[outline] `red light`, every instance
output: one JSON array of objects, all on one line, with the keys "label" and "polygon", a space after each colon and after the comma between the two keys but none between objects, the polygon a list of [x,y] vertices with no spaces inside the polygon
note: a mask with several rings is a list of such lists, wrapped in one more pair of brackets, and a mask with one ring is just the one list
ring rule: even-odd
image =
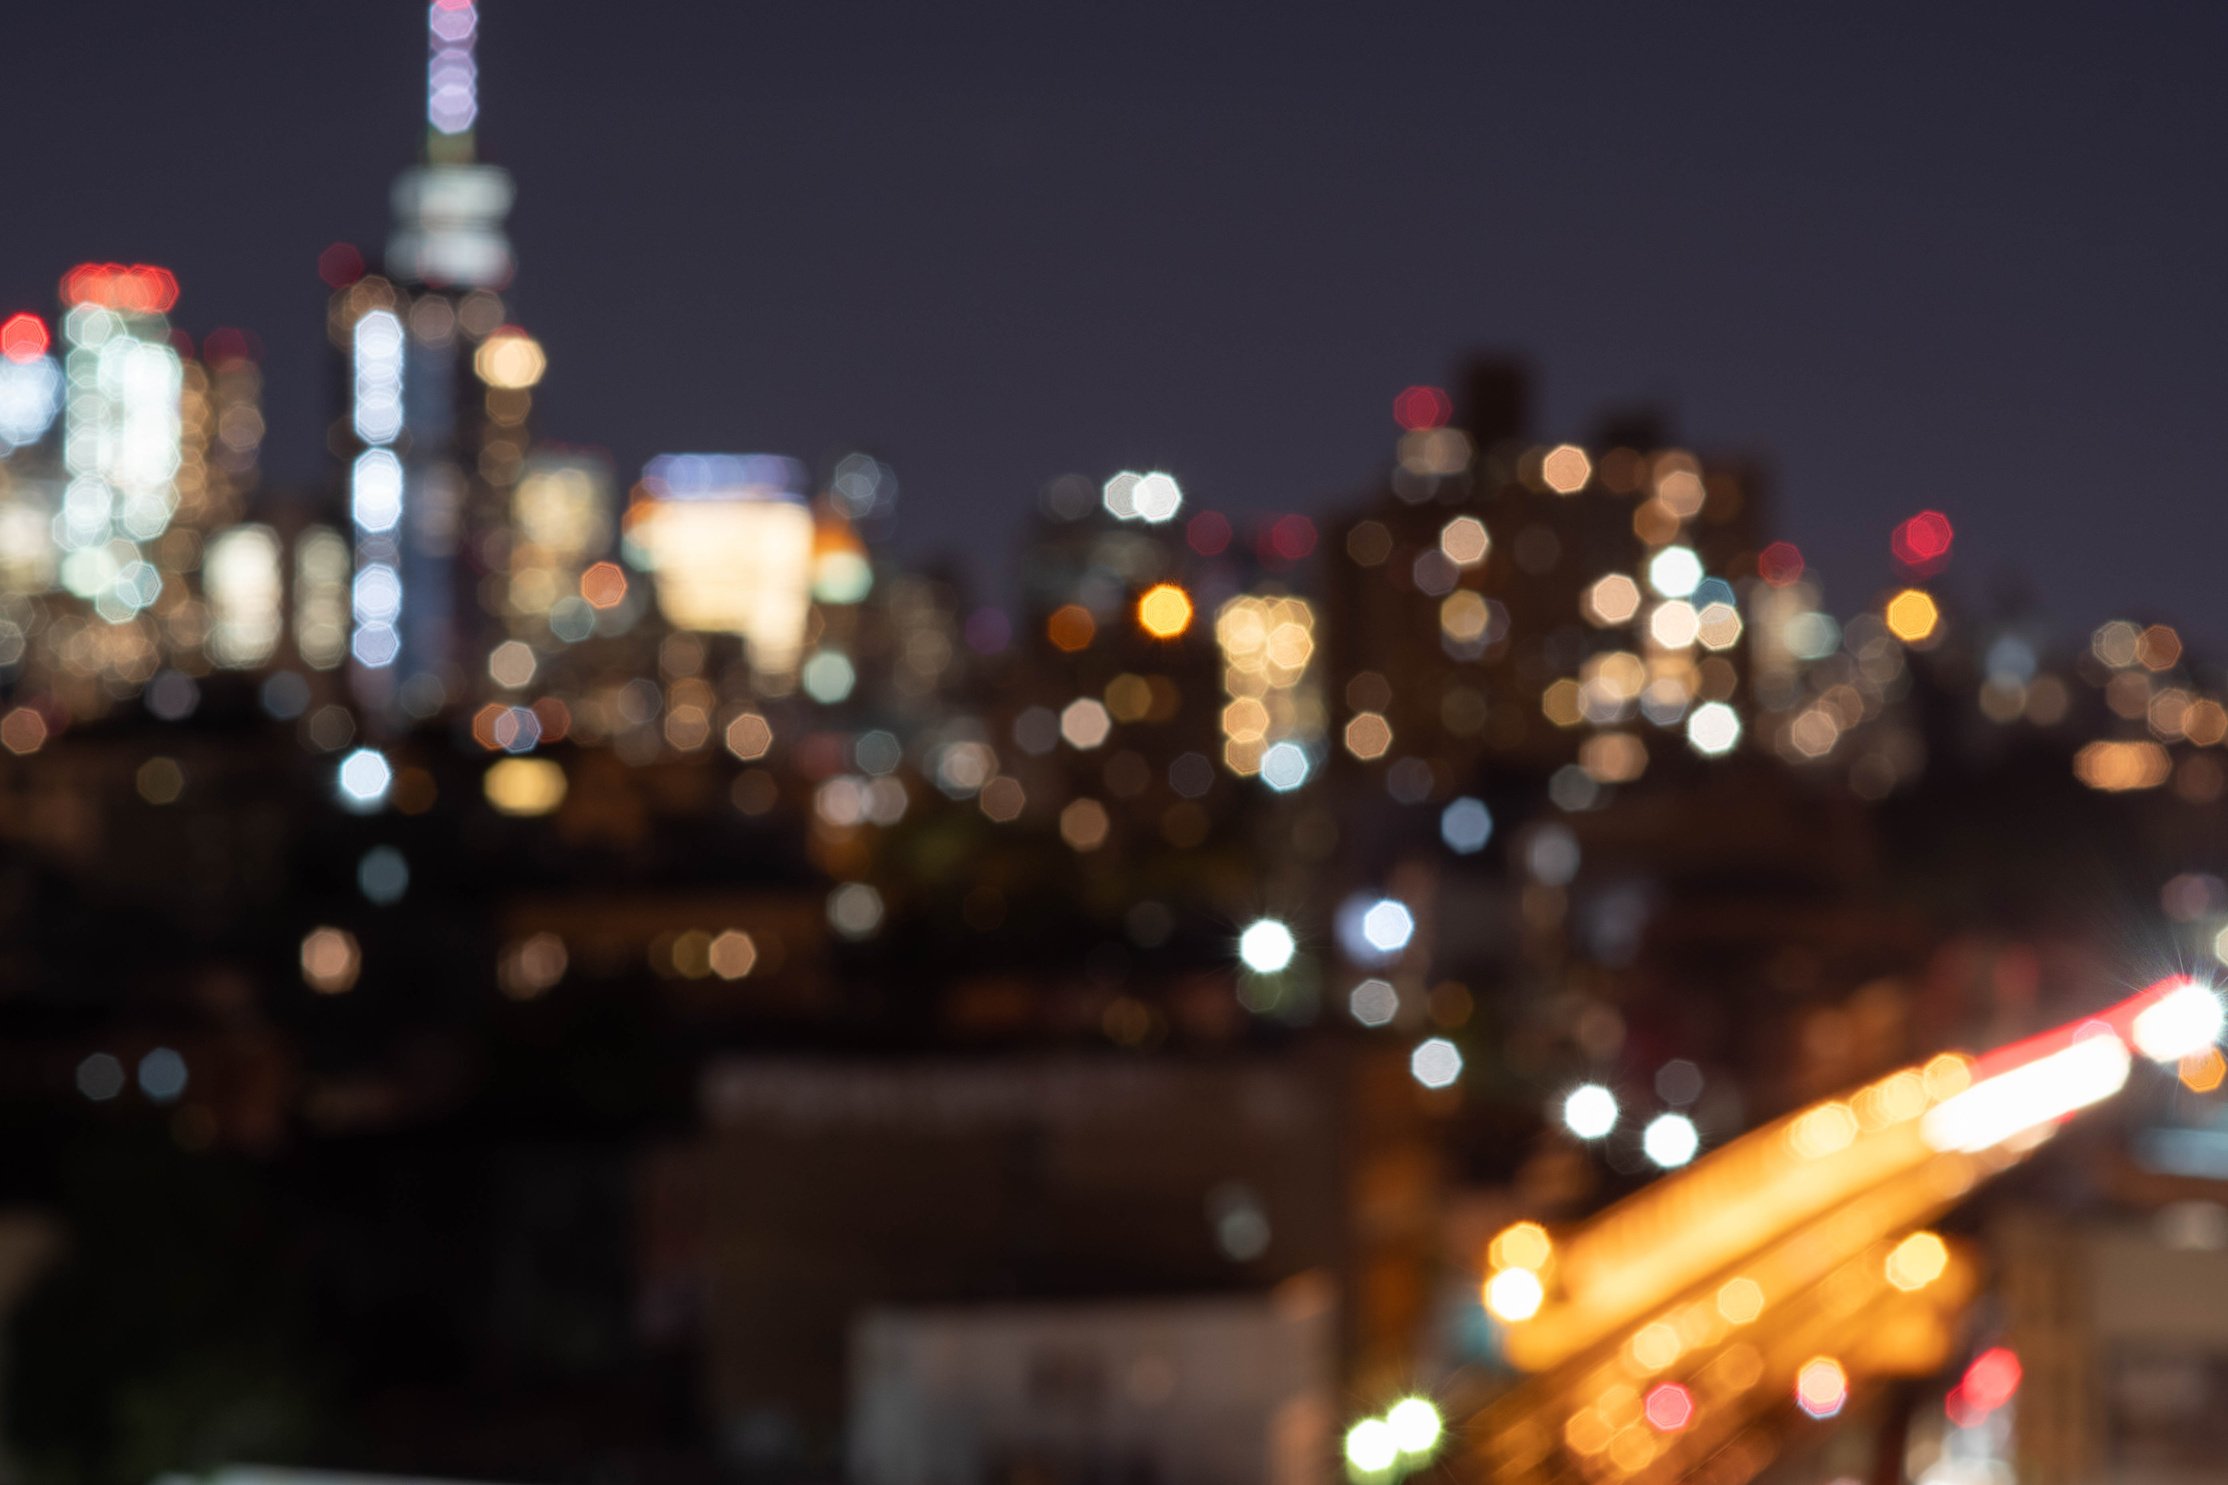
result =
[{"label": "red light", "polygon": [[1787,541],[1776,541],[1767,546],[1758,557],[1758,573],[1766,583],[1774,587],[1786,587],[1799,580],[1805,570],[1805,561],[1798,547]]},{"label": "red light", "polygon": [[1981,1354],[1968,1368],[1959,1386],[1968,1405],[1980,1413],[1991,1412],[2009,1402],[2016,1393],[2023,1376],[2023,1369],[2015,1352],[2003,1347],[1995,1347]]},{"label": "red light", "polygon": [[1658,1432],[1669,1433],[1680,1431],[1689,1425],[1694,1415],[1695,1407],[1692,1395],[1684,1386],[1677,1383],[1664,1383],[1651,1390],[1646,1397],[1643,1409],[1649,1422]]},{"label": "red light", "polygon": [[1394,416],[1399,426],[1411,432],[1444,426],[1449,420],[1452,412],[1451,398],[1440,388],[1417,385],[1406,389],[1394,399]]},{"label": "red light", "polygon": [[202,342],[202,358],[214,366],[255,360],[258,354],[255,342],[251,336],[241,330],[225,327],[210,330]]},{"label": "red light", "polygon": [[1310,555],[1315,547],[1317,538],[1314,523],[1306,516],[1294,514],[1278,518],[1263,532],[1259,546],[1263,557],[1288,562],[1296,562]]},{"label": "red light", "polygon": [[159,314],[168,312],[175,304],[179,293],[176,278],[168,270],[150,265],[124,265],[112,263],[86,263],[70,270],[61,281],[61,299],[68,305],[90,304],[125,313]]},{"label": "red light", "polygon": [[28,312],[21,312],[0,323],[0,355],[13,362],[26,363],[37,359],[45,353],[50,343],[49,333],[41,318]]},{"label": "red light", "polygon": [[1195,552],[1203,556],[1218,556],[1226,550],[1231,539],[1232,531],[1229,521],[1219,513],[1211,511],[1201,511],[1190,520],[1186,529],[1188,543]]},{"label": "red light", "polygon": [[364,276],[365,268],[364,260],[358,249],[346,242],[336,242],[327,247],[318,257],[318,270],[321,278],[330,288],[339,289],[354,283]]},{"label": "red light", "polygon": [[1906,568],[1919,575],[1927,575],[1939,570],[1948,562],[1954,537],[1954,530],[1947,517],[1938,511],[1926,510],[1897,525],[1891,539],[1891,548],[1896,559]]}]

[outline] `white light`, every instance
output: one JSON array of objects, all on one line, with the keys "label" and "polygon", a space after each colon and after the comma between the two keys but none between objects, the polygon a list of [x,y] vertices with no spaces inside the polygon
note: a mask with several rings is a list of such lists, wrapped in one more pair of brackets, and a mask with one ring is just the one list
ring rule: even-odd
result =
[{"label": "white light", "polygon": [[1703,569],[1699,557],[1691,548],[1674,546],[1662,549],[1648,563],[1648,583],[1660,596],[1671,599],[1685,599],[1695,592],[1703,577]]},{"label": "white light", "polygon": [[355,524],[364,532],[381,533],[392,530],[400,518],[403,505],[404,483],[402,466],[393,451],[376,447],[361,454],[355,462],[352,478],[352,513]]},{"label": "white light", "polygon": [[1658,606],[1651,616],[1649,625],[1650,635],[1656,644],[1666,649],[1676,650],[1686,648],[1694,643],[1700,632],[1699,615],[1692,604],[1682,599],[1668,601]]},{"label": "white light", "polygon": [[1135,501],[1135,491],[1143,477],[1133,471],[1123,471],[1110,478],[1102,487],[1102,504],[1108,513],[1121,520],[1135,519],[1138,514]]},{"label": "white light", "polygon": [[1459,854],[1474,854],[1482,850],[1490,838],[1493,829],[1490,813],[1483,802],[1471,797],[1461,797],[1448,804],[1441,814],[1440,827],[1441,838],[1449,848]]},{"label": "white light", "polygon": [[1699,1134],[1691,1120],[1680,1114],[1663,1114],[1651,1121],[1642,1133],[1643,1152],[1652,1163],[1663,1169],[1671,1169],[1687,1165],[1699,1150]]},{"label": "white light", "polygon": [[1244,929],[1238,941],[1239,957],[1248,969],[1261,974],[1277,973],[1289,966],[1296,952],[1296,941],[1290,929],[1283,923],[1275,919],[1263,918],[1255,921]]},{"label": "white light", "polygon": [[1344,1445],[1347,1462],[1353,1470],[1363,1474],[1375,1474],[1388,1469],[1398,1457],[1399,1449],[1391,1426],[1384,1419],[1370,1418],[1358,1422],[1349,1429]]},{"label": "white light", "polygon": [[338,774],[339,786],[346,802],[359,809],[370,809],[380,804],[386,797],[392,781],[392,770],[384,755],[374,749],[360,748],[348,754],[341,763]]},{"label": "white light", "polygon": [[1620,1112],[1617,1100],[1609,1089],[1599,1084],[1587,1083],[1574,1088],[1563,1100],[1561,1114],[1562,1121],[1569,1132],[1580,1139],[1593,1140],[1605,1137],[1616,1127]]},{"label": "white light", "polygon": [[1536,1273],[1525,1268],[1508,1268],[1494,1274],[1485,1287],[1484,1299],[1488,1312],[1504,1322],[1522,1322],[1535,1316],[1542,1306],[1545,1296],[1544,1286]]},{"label": "white light", "polygon": [[2213,1047],[2222,1036],[2224,1016],[2221,1001],[2211,988],[2191,980],[2168,992],[2136,1016],[2131,1029],[2136,1048],[2146,1057],[2161,1063],[2173,1063]]},{"label": "white light", "polygon": [[1386,957],[1396,955],[1407,947],[1413,936],[1415,924],[1410,910],[1398,900],[1387,898],[1378,901],[1367,909],[1361,920],[1361,935],[1370,947]]},{"label": "white light", "polygon": [[848,657],[838,651],[826,650],[813,655],[803,666],[800,676],[802,687],[812,699],[826,705],[838,704],[848,698],[856,682],[856,672]]},{"label": "white light", "polygon": [[1930,1146],[1939,1151],[1979,1152],[2112,1096],[2124,1085],[2132,1062],[2125,1044],[2116,1036],[2101,1030],[2084,1036],[2068,1048],[1987,1078],[1942,1103],[1925,1115],[1920,1132]]},{"label": "white light", "polygon": [[399,654],[400,638],[395,626],[386,622],[371,622],[360,625],[350,640],[350,651],[360,663],[368,668],[379,669],[392,665]]},{"label": "white light", "polygon": [[1740,718],[1731,706],[1723,702],[1709,702],[1699,707],[1687,718],[1686,731],[1690,745],[1700,754],[1710,757],[1724,756],[1738,744],[1742,730]]},{"label": "white light", "polygon": [[1285,740],[1271,745],[1263,755],[1259,767],[1260,777],[1273,790],[1280,793],[1290,793],[1305,784],[1312,769],[1306,750],[1296,742]]},{"label": "white light", "polygon": [[357,321],[353,333],[354,377],[353,421],[357,435],[370,445],[384,445],[398,437],[403,425],[402,393],[404,337],[400,320],[393,312],[381,309],[368,312]]},{"label": "white light", "polygon": [[1459,1049],[1447,1038],[1433,1037],[1419,1044],[1411,1054],[1410,1067],[1411,1075],[1426,1088],[1439,1089],[1452,1085],[1462,1073],[1463,1060]]},{"label": "white light", "polygon": [[1403,1454],[1420,1455],[1428,1452],[1438,1443],[1443,1427],[1440,1411],[1426,1398],[1408,1397],[1395,1404],[1384,1417],[1392,1432],[1396,1446]]},{"label": "white light", "polygon": [[1349,992],[1349,1012],[1363,1026],[1379,1027],[1389,1024],[1397,1013],[1399,1004],[1397,991],[1387,980],[1371,978],[1362,981]]},{"label": "white light", "polygon": [[429,8],[428,120],[436,131],[451,136],[469,130],[477,118],[476,67],[472,51],[476,28],[476,10],[470,0],[436,0]]},{"label": "white light", "polygon": [[362,623],[391,623],[399,614],[402,602],[402,583],[395,568],[385,563],[373,563],[358,571],[352,587],[352,606],[355,617]]},{"label": "white light", "polygon": [[1130,503],[1136,517],[1150,523],[1164,523],[1176,515],[1182,504],[1182,494],[1176,481],[1166,473],[1153,472],[1142,475],[1130,489]]}]

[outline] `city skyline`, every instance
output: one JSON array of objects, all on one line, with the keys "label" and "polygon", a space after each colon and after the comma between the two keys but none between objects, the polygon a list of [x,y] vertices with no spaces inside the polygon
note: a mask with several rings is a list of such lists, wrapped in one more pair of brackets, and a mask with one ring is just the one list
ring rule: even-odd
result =
[{"label": "city skyline", "polygon": [[[493,13],[485,153],[519,178],[517,316],[551,351],[536,421],[557,442],[609,445],[623,474],[666,448],[751,446],[807,458],[856,441],[892,462],[906,491],[897,546],[910,557],[955,549],[990,596],[1010,597],[1010,551],[968,548],[950,533],[1017,516],[1055,474],[1169,467],[1200,506],[1323,513],[1370,481],[1391,439],[1390,396],[1482,344],[1531,352],[1545,370],[1542,433],[1583,438],[1592,407],[1657,399],[1701,450],[1760,453],[1778,467],[1774,528],[1812,551],[1838,605],[1889,579],[1888,528],[1921,507],[1949,511],[1961,535],[1952,588],[1986,595],[2007,575],[2026,584],[2070,636],[2109,616],[2166,617],[2209,639],[2225,627],[2200,566],[2208,532],[2166,547],[2143,534],[2168,508],[2205,526],[2203,424],[2202,331],[2219,295],[2194,255],[2219,196],[2182,187],[2166,143],[2191,121],[2189,95],[2157,86],[2107,120],[2078,100],[2023,132],[1965,130],[1974,169],[1926,150],[1927,130],[1987,108],[1951,86],[1985,60],[1998,103],[2035,98],[2075,67],[2072,11],[2030,17],[2024,45],[1990,58],[1982,35],[1932,35],[1923,60],[1901,55],[1892,21],[1799,51],[1810,99],[1759,64],[1753,115],[1728,96],[1743,74],[1723,21],[1666,36],[1657,78],[1529,19],[1496,40],[1436,13],[1371,41],[1345,66],[1335,31],[1303,22],[1267,38],[1209,17],[1180,34],[1149,12],[1063,48],[1023,28],[886,26],[844,41],[832,23],[675,10],[633,27],[579,5]],[[0,274],[7,309],[47,309],[58,273],[87,257],[162,262],[180,274],[182,324],[242,324],[266,345],[274,481],[328,480],[314,255],[331,240],[382,241],[384,184],[416,144],[414,7],[365,16],[336,49],[328,21],[224,16],[196,47],[268,87],[248,96],[176,62],[158,27],[123,25],[109,62],[117,81],[71,152],[26,152],[23,198],[54,197],[93,158],[113,185],[68,212],[31,214]],[[684,160],[658,147],[657,109],[594,89],[596,57],[615,70],[660,57],[696,142]],[[2158,32],[2096,36],[2078,74],[2107,85],[2203,48]],[[1506,100],[1459,129],[1463,41],[1484,64],[1479,96]],[[1883,99],[1902,81],[1910,102],[1840,136],[1833,108]],[[69,68],[19,78],[28,108],[62,108]],[[193,132],[151,126],[200,114],[228,149],[166,156]],[[1511,122],[1598,93],[1551,138]],[[1439,182],[1416,229],[1379,233],[1427,179]],[[1147,178],[1175,140],[1195,145],[1196,169]],[[1409,91],[1376,80],[1394,52],[1422,70]],[[1759,63],[1796,43],[1769,30],[1747,38]],[[1147,79],[1131,112],[1110,105],[1124,76]],[[1303,106],[1348,84],[1348,109]],[[300,179],[280,194],[256,188],[284,168]],[[1680,152],[1722,145],[1704,170]],[[892,73],[927,46],[919,77]],[[1949,349],[1915,355],[1923,331]]]}]

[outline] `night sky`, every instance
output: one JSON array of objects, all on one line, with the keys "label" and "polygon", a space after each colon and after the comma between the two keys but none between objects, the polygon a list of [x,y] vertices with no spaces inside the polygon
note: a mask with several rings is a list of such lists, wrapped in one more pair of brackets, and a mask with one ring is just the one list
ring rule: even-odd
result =
[{"label": "night sky", "polygon": [[[482,153],[517,175],[515,316],[545,340],[552,363],[537,409],[543,437],[609,447],[625,476],[659,450],[876,448],[900,472],[904,549],[965,554],[1002,594],[1018,517],[1053,474],[1166,467],[1196,503],[1240,511],[1321,510],[1365,485],[1391,448],[1390,398],[1409,382],[1442,380],[1471,347],[1525,352],[1543,372],[1543,433],[1582,436],[1601,405],[1664,401],[1696,447],[1765,453],[1779,467],[1778,533],[1801,542],[1845,611],[1887,579],[1890,524],[1933,505],[1959,525],[1954,583],[1979,592],[2018,574],[2070,630],[2118,613],[2174,619],[2228,641],[2222,351],[2228,349],[2226,8],[2215,4],[1823,7],[1662,5],[1092,6],[484,0]],[[331,392],[314,259],[329,241],[383,242],[388,182],[422,148],[423,7],[411,2],[11,5],[0,29],[9,111],[0,307],[50,309],[60,272],[89,257],[159,262],[179,272],[184,326],[244,325],[266,343],[274,479],[316,479]]]}]

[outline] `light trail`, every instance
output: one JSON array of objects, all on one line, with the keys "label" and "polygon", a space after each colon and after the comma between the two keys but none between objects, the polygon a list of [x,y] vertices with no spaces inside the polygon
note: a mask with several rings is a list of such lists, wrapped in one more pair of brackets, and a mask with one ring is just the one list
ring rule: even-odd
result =
[{"label": "light trail", "polygon": [[[1851,1387],[1884,1375],[1924,1375],[1945,1365],[1954,1319],[1974,1289],[1972,1266],[1932,1238],[1908,1247],[1918,1227],[1960,1201],[1977,1183],[2027,1158],[2065,1121],[2123,1090],[2137,1056],[2169,1066],[2216,1043],[2223,1027],[2222,1001],[2208,985],[2173,976],[2099,1013],[1969,1059],[1949,1053],[1762,1127],[1650,1185],[1557,1240],[1496,1243],[1487,1261],[1486,1300],[1504,1326],[1507,1358],[1537,1377],[1484,1409],[1467,1427],[1479,1475],[1501,1481],[1747,1480],[1771,1458],[1772,1419],[1794,1407],[1796,1370],[1821,1356],[1844,1368]],[[1669,1432],[1649,1422],[1648,1396],[1675,1385],[1693,1410]],[[1937,1255],[1914,1275],[1910,1254]]]}]

